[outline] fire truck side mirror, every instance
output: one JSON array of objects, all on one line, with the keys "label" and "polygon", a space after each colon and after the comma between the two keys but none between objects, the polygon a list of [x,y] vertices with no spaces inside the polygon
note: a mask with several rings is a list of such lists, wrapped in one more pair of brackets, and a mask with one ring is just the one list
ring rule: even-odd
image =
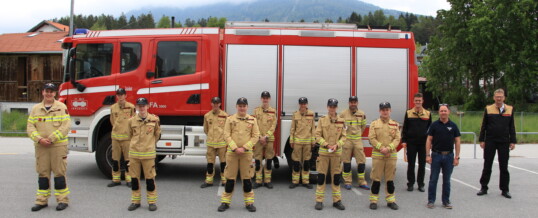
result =
[{"label": "fire truck side mirror", "polygon": [[146,74],[146,78],[149,79],[153,78],[155,76],[155,72],[147,72]]},{"label": "fire truck side mirror", "polygon": [[69,62],[67,71],[69,75],[71,81],[74,85],[73,81],[74,83],[76,79],[75,76],[75,64],[76,48],[70,48],[68,55],[69,55]]}]

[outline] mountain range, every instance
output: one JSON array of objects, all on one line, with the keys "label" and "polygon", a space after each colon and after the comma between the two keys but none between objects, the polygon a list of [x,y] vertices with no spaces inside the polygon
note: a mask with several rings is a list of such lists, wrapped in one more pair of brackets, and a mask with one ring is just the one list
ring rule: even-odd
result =
[{"label": "mountain range", "polygon": [[202,6],[184,8],[176,7],[146,7],[142,9],[133,10],[126,13],[128,18],[132,15],[137,16],[144,13],[151,13],[157,22],[163,15],[168,16],[174,16],[176,20],[183,22],[188,18],[196,20],[198,19],[211,17],[225,17],[230,21],[262,21],[266,19],[272,22],[297,22],[303,19],[307,22],[317,21],[324,22],[327,18],[336,21],[340,16],[344,19],[350,16],[353,11],[364,16],[377,10],[383,10],[385,15],[392,15],[397,18],[400,14],[405,12],[394,10],[386,9],[367,3],[357,0],[256,0],[256,1],[241,3],[218,3]]}]

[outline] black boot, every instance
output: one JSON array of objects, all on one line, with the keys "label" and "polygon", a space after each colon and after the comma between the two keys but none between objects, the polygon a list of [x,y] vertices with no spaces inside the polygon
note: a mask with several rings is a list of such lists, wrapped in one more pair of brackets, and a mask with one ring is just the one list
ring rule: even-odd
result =
[{"label": "black boot", "polygon": [[273,189],[273,186],[271,182],[266,183],[264,185],[269,189]]},{"label": "black boot", "polygon": [[248,204],[247,206],[246,204],[246,209],[250,212],[256,212],[256,207],[252,204]]},{"label": "black boot", "polygon": [[42,205],[37,204],[35,205],[31,208],[31,211],[35,212],[40,210],[48,206],[48,204]]},{"label": "black boot", "polygon": [[204,188],[213,186],[213,184],[211,184],[204,182],[201,186],[201,188]]},{"label": "black boot", "polygon": [[345,206],[340,202],[342,201],[338,201],[338,202],[333,203],[333,207],[334,207],[340,210],[345,210]]},{"label": "black boot", "polygon": [[479,196],[486,195],[487,194],[487,190],[486,189],[482,189],[476,194]]},{"label": "black boot", "polygon": [[372,210],[377,210],[377,204],[375,203],[370,203],[369,209],[370,208]]},{"label": "black boot", "polygon": [[133,211],[140,207],[140,204],[137,204],[133,203],[128,207],[128,211]]},{"label": "black boot", "polygon": [[107,187],[113,187],[121,185],[121,182],[112,182],[108,184]]},{"label": "black boot", "polygon": [[129,188],[132,188],[132,183],[130,182],[126,182],[126,186]]},{"label": "black boot", "polygon": [[149,204],[149,211],[156,211],[157,209],[157,208],[156,204]]},{"label": "black boot", "polygon": [[68,204],[66,203],[59,203],[56,208],[57,211],[61,211],[67,208],[68,206]]},{"label": "black boot", "polygon": [[323,208],[323,203],[321,202],[316,202],[315,209],[318,210],[322,210]]},{"label": "black boot", "polygon": [[221,212],[225,211],[225,210],[229,209],[229,204],[225,203],[223,203],[218,207],[218,211]]},{"label": "black boot", "polygon": [[291,189],[293,189],[297,187],[298,186],[300,185],[298,184],[293,184],[293,183],[288,187]]},{"label": "black boot", "polygon": [[393,210],[398,210],[399,208],[399,206],[394,202],[392,203],[388,203],[387,206]]},{"label": "black boot", "polygon": [[256,189],[263,186],[263,184],[261,183],[254,183],[253,187],[251,188]]}]

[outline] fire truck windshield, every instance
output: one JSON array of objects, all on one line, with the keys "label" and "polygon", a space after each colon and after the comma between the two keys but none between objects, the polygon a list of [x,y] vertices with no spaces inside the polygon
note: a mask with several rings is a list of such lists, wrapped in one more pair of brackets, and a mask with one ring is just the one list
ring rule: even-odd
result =
[{"label": "fire truck windshield", "polygon": [[109,43],[104,44],[80,44],[76,46],[75,80],[78,80],[103,76],[111,75],[112,58],[113,50],[113,45]]}]

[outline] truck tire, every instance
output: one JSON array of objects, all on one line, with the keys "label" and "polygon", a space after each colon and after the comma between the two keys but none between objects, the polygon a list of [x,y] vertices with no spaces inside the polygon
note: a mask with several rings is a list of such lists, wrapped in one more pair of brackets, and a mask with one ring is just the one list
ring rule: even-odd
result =
[{"label": "truck tire", "polygon": [[293,161],[291,156],[293,152],[293,147],[292,149],[289,141],[289,137],[286,142],[284,152],[288,166],[288,173],[291,178],[292,170]]},{"label": "truck tire", "polygon": [[96,162],[99,169],[107,178],[111,179],[112,167],[112,148],[111,150],[112,145],[111,134],[107,133],[100,139],[96,149],[95,156]]},{"label": "truck tire", "polygon": [[166,158],[166,155],[157,155],[155,159],[155,163],[157,164],[161,162],[162,160]]}]

